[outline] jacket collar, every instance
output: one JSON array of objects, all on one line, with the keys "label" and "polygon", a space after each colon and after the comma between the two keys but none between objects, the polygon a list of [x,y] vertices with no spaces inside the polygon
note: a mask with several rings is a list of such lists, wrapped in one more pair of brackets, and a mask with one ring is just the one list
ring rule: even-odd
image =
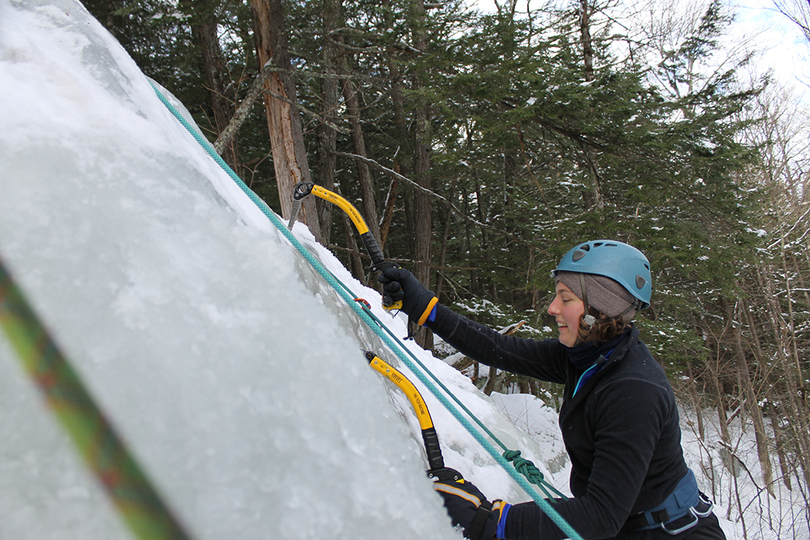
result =
[{"label": "jacket collar", "polygon": [[567,349],[569,359],[576,368],[578,372],[582,372],[588,369],[597,363],[600,358],[611,356],[613,353],[617,359],[623,356],[629,346],[636,339],[631,339],[638,336],[638,331],[633,324],[622,333],[607,343],[598,344],[593,342],[588,342],[579,346]]}]

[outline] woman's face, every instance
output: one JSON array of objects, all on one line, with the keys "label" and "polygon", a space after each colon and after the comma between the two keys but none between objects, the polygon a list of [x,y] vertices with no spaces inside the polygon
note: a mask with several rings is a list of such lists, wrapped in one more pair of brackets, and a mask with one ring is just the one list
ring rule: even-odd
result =
[{"label": "woman's face", "polygon": [[564,345],[568,347],[573,347],[577,340],[580,323],[580,318],[584,312],[584,306],[583,301],[572,292],[566,285],[561,282],[557,282],[556,287],[556,295],[548,309],[548,313],[554,317],[558,325],[559,335],[559,341]]}]

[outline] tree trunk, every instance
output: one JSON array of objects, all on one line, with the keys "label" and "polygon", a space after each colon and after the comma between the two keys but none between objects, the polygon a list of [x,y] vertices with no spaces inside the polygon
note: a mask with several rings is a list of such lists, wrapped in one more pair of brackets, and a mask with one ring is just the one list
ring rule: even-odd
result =
[{"label": "tree trunk", "polygon": [[[410,154],[409,149],[411,145],[409,136],[405,111],[405,101],[402,77],[395,49],[387,48],[385,57],[388,68],[391,100],[395,131],[394,135],[400,146],[393,157],[393,171],[410,178],[411,170],[408,163],[402,157]],[[397,195],[398,179],[393,176],[389,189],[383,223],[381,229],[380,247],[384,247],[392,219]],[[389,0],[382,0],[386,32],[394,32],[394,22],[393,11]],[[408,223],[406,217],[406,228]]]},{"label": "tree trunk", "polygon": [[[338,120],[339,92],[338,81],[335,67],[340,51],[331,36],[332,32],[340,26],[342,18],[342,12],[340,0],[325,0],[322,14],[324,43],[323,53],[324,75],[321,84],[321,95],[323,106],[321,113],[322,120],[318,127],[319,168],[318,183],[327,189],[334,191],[334,185],[337,159],[336,155],[337,133],[335,128]],[[318,199],[317,203],[319,223],[321,228],[321,234],[324,245],[329,245],[331,230],[332,203]]]},{"label": "tree trunk", "polygon": [[[452,211],[448,206],[445,216],[444,231],[441,240],[441,244],[439,258],[439,268],[445,268],[447,248],[450,234],[450,229],[453,217]],[[437,280],[435,290],[436,297],[441,300],[442,291],[444,283],[444,276],[440,271],[437,276]],[[449,200],[453,200],[457,178],[454,178],[450,188]]]},{"label": "tree trunk", "polygon": [[[304,144],[299,112],[296,105],[296,94],[290,58],[287,49],[286,29],[280,0],[249,0],[253,16],[256,44],[260,67],[270,62],[281,70],[272,72],[266,84],[264,100],[272,149],[273,160],[280,200],[282,217],[289,220],[291,214],[293,189],[300,182],[310,182],[311,178]],[[298,220],[307,224],[318,242],[323,242],[315,201],[315,197],[305,197]]]},{"label": "tree trunk", "polygon": [[346,243],[349,249],[350,265],[350,270],[354,278],[362,282],[365,278],[365,271],[360,252],[356,240],[356,231],[348,216],[344,212],[340,212],[342,221]]},{"label": "tree trunk", "polygon": [[[583,75],[586,82],[594,81],[594,53],[590,25],[593,8],[592,3],[588,0],[579,0],[579,9],[580,36],[583,58]],[[592,183],[592,191],[583,193],[584,209],[596,208],[601,210],[604,206],[604,202],[599,171],[595,158],[595,152],[583,143],[580,143],[581,151],[583,155],[583,169],[590,172]]]},{"label": "tree trunk", "polygon": [[[190,23],[193,43],[200,49],[200,69],[208,96],[217,135],[221,134],[228,126],[234,113],[232,105],[225,95],[225,90],[227,86],[227,74],[218,37],[216,15],[217,0],[209,0],[193,2],[189,0],[183,0],[180,4],[183,10],[191,14]],[[241,161],[236,141],[234,137],[220,154],[232,169],[240,175]]]},{"label": "tree trunk", "polygon": [[[384,216],[380,228],[380,236],[378,240],[380,248],[384,250],[391,223],[393,219],[393,215],[397,194],[398,179],[392,176],[385,202]],[[395,163],[395,172],[399,172]]]},{"label": "tree trunk", "polygon": [[486,383],[483,389],[483,393],[489,396],[491,395],[495,388],[496,381],[498,377],[498,370],[493,367],[489,367],[489,372]]},{"label": "tree trunk", "polygon": [[[412,206],[411,217],[413,245],[412,257],[415,265],[413,273],[426,287],[430,287],[431,267],[432,199],[425,193],[418,189],[412,195],[411,202]],[[432,189],[430,170],[431,164],[431,146],[432,132],[430,122],[430,104],[423,101],[415,106],[414,178],[417,183],[428,190]],[[423,0],[413,0],[415,16],[412,31],[414,47],[421,51],[427,51],[428,41],[426,29],[426,14]],[[425,327],[426,331],[418,334],[415,341],[426,350],[433,350],[433,336],[431,331]],[[413,81],[414,92],[418,95],[420,89],[426,85],[422,80],[424,73],[417,73]]]},{"label": "tree trunk", "polygon": [[774,440],[782,477],[782,481],[789,491],[792,491],[792,484],[790,467],[788,461],[781,424],[781,415],[779,409],[770,402],[767,402],[769,416],[771,420],[774,433]]},{"label": "tree trunk", "polygon": [[782,265],[782,272],[785,277],[784,283],[786,294],[786,302],[788,310],[788,323],[790,348],[795,366],[797,376],[796,380],[804,407],[808,407],[808,395],[806,379],[803,373],[800,356],[798,351],[797,336],[793,305],[794,305],[791,280],[787,260],[787,250],[784,235],[781,240],[780,253]]},{"label": "tree trunk", "polygon": [[588,0],[579,0],[580,28],[580,33],[582,49],[585,81],[592,81],[594,77],[593,70],[593,61],[594,53],[590,29],[590,19],[592,11],[592,7]]},{"label": "tree trunk", "polygon": [[[366,274],[357,240],[356,229],[348,216],[345,212],[341,211],[340,214],[343,225],[345,239],[350,259],[349,268],[353,276],[359,281],[365,280]],[[341,195],[339,186],[334,186],[336,194]]]},{"label": "tree trunk", "polygon": [[[358,182],[360,187],[362,204],[365,220],[373,237],[378,240],[380,236],[379,220],[377,215],[375,191],[370,168],[366,162],[359,160],[355,160],[358,174]],[[365,139],[360,120],[360,107],[357,88],[350,79],[345,79],[342,83],[344,100],[351,129],[352,142],[355,154],[367,158],[368,154],[366,150]],[[349,67],[344,57],[344,68]]]},{"label": "tree trunk", "polygon": [[705,440],[705,429],[703,417],[703,405],[701,401],[700,396],[696,388],[696,379],[691,361],[687,360],[688,386],[688,390],[697,419],[697,424],[698,436],[701,441]]},{"label": "tree trunk", "polygon": [[[409,165],[401,158],[405,155],[409,155],[408,151],[410,146],[405,109],[405,102],[402,75],[399,66],[399,61],[392,48],[386,51],[386,59],[390,76],[390,91],[392,103],[392,110],[397,139],[402,149],[393,158],[393,170],[407,177],[411,177]],[[394,32],[394,25],[393,10],[391,9],[390,0],[382,0],[386,27],[387,31]]]},{"label": "tree trunk", "polygon": [[[334,185],[336,166],[336,148],[337,134],[335,129],[326,122],[322,122],[318,128],[319,163],[318,184],[331,191],[334,191]],[[327,76],[323,81],[322,96],[324,103],[324,111],[322,112],[324,119],[330,122],[336,118],[332,114],[337,104],[337,85],[335,80]],[[329,244],[331,233],[331,221],[333,206],[330,202],[319,199],[316,204],[318,211],[318,219],[321,230],[321,238],[325,246]]]},{"label": "tree trunk", "polygon": [[[485,210],[485,200],[482,196],[481,187],[481,182],[475,169],[474,173],[475,181],[475,191],[477,210],[477,218],[479,223],[483,224],[487,222],[487,218],[488,210]],[[482,260],[489,257],[490,242],[489,241],[489,233],[483,225],[480,229],[481,238],[480,249],[478,255],[478,260],[475,261],[475,266],[479,266]],[[478,284],[478,294],[483,294],[486,290],[487,286],[491,283],[490,279],[483,274],[486,274],[482,272],[478,274],[477,286]]]},{"label": "tree trunk", "polygon": [[[726,407],[726,398],[720,378],[720,373],[721,355],[719,343],[715,343],[714,346],[716,352],[714,361],[707,359],[707,365],[711,382],[715,396],[716,408],[722,441],[724,449],[731,448],[731,438],[728,426],[729,422]],[[722,450],[723,463],[733,475],[737,475],[736,464],[733,458],[727,450]]]},{"label": "tree trunk", "polygon": [[791,355],[791,339],[788,333],[788,327],[782,318],[782,309],[778,302],[775,290],[774,276],[778,274],[773,268],[762,267],[757,270],[760,282],[769,311],[769,316],[775,338],[777,349],[780,353],[776,356],[776,362],[782,369],[782,375],[779,381],[785,386],[782,397],[786,415],[790,420],[792,431],[795,441],[793,451],[800,465],[806,485],[810,485],[810,437],[807,432],[810,427],[810,418],[801,396],[800,388],[804,383],[796,372]]},{"label": "tree trunk", "polygon": [[[465,252],[467,255],[467,265],[470,269],[469,274],[470,291],[474,293],[477,291],[478,283],[477,274],[475,270],[475,266],[476,262],[473,258],[472,239],[472,226],[469,220],[464,220],[464,230]],[[462,186],[463,208],[465,215],[470,215],[470,197],[468,192],[466,186]],[[475,168],[472,175],[477,177]]]},{"label": "tree trunk", "polygon": [[[755,433],[755,437],[758,456],[762,470],[763,482],[770,495],[773,496],[773,473],[768,448],[768,437],[766,433],[761,410],[759,406],[759,400],[753,386],[745,353],[742,345],[741,324],[735,321],[735,313],[725,298],[721,298],[720,302],[729,326],[732,330],[733,336],[733,350],[742,392],[748,405],[747,409],[751,417]],[[741,314],[738,307],[738,314]]]}]

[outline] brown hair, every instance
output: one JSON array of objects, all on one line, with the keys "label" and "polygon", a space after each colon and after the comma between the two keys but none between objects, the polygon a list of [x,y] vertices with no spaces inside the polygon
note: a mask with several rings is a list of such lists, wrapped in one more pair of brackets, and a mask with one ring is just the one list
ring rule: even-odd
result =
[{"label": "brown hair", "polygon": [[584,343],[588,341],[593,341],[597,343],[605,343],[611,340],[625,331],[630,324],[624,320],[623,316],[609,317],[590,306],[589,313],[596,318],[595,322],[588,330],[584,320],[585,314],[581,315],[578,333],[578,344]]}]

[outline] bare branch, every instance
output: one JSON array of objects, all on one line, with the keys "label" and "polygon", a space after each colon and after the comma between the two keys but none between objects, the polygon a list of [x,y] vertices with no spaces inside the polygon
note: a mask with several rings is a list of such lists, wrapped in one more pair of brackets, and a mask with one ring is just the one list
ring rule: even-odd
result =
[{"label": "bare branch", "polygon": [[228,125],[219,135],[213,146],[217,153],[221,155],[226,147],[231,143],[249,114],[250,110],[261,93],[262,87],[272,71],[276,71],[280,68],[275,68],[271,65],[272,57],[263,67],[251,85],[247,94],[237,109]]},{"label": "bare branch", "polygon": [[507,237],[523,245],[529,246],[530,243],[518,237],[513,234],[482,223],[466,215],[451,202],[444,197],[420,185],[414,181],[402,175],[391,169],[384,166],[372,159],[355,154],[342,152],[336,152],[337,155],[362,161],[379,170],[399,180],[404,182],[438,200],[449,207],[455,215],[478,226],[502,235]]},{"label": "bare branch", "polygon": [[774,0],[774,4],[777,10],[799,27],[803,33],[809,44],[810,42],[810,3],[806,0]]}]

